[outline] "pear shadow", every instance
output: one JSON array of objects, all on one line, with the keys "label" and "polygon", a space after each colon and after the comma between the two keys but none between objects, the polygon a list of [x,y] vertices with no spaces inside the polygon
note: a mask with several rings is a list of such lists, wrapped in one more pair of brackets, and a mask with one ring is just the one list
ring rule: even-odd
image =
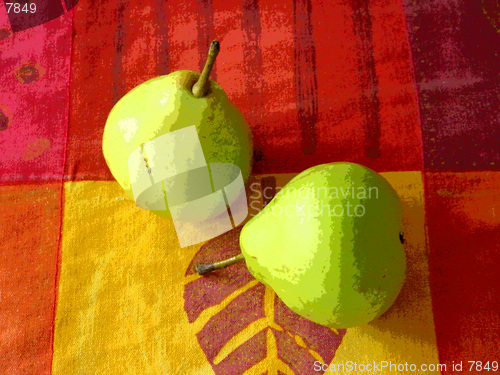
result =
[{"label": "pear shadow", "polygon": [[403,201],[404,219],[404,248],[406,256],[406,270],[404,283],[400,292],[394,303],[383,315],[369,323],[367,325],[380,331],[389,333],[388,337],[407,337],[422,344],[435,345],[436,341],[433,318],[429,276],[428,255],[425,240],[424,211],[422,206],[411,205],[409,201]]}]

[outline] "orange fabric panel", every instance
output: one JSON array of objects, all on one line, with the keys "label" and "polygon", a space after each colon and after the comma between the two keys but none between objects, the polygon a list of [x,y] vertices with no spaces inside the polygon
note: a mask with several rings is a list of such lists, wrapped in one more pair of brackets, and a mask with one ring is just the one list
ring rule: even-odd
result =
[{"label": "orange fabric panel", "polygon": [[6,186],[0,187],[0,357],[0,374],[50,374],[52,356],[53,312],[54,307],[57,254],[60,224],[60,197],[61,189],[59,184],[44,185]]}]

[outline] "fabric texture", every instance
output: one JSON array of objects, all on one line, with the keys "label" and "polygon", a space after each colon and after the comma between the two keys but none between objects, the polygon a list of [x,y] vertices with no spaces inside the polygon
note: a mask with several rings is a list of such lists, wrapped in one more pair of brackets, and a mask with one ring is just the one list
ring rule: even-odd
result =
[{"label": "fabric texture", "polygon": [[[37,3],[37,12],[14,12],[7,0],[0,3],[0,374],[276,374],[297,375],[323,373],[314,369],[315,361],[331,365],[388,361],[397,364],[447,364],[443,374],[453,374],[452,362],[499,361],[500,308],[499,243],[500,128],[498,119],[500,26],[498,1],[394,0],[293,0],[101,1],[54,0]],[[405,215],[405,250],[409,264],[404,287],[392,309],[370,324],[345,330],[328,329],[299,317],[286,307],[269,288],[253,279],[242,263],[204,278],[196,275],[194,264],[238,254],[238,229],[207,242],[180,249],[172,222],[138,208],[113,179],[102,154],[102,131],[111,108],[125,93],[148,79],[180,69],[202,70],[210,41],[217,38],[223,47],[211,74],[245,116],[253,133],[254,153],[250,217],[271,199],[263,191],[275,192],[300,171],[318,164],[339,161],[357,162],[382,173],[402,197]]]}]

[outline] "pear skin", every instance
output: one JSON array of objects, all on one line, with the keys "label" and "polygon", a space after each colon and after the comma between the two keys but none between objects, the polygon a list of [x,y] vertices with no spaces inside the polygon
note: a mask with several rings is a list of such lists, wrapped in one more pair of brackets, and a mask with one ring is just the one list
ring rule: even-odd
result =
[{"label": "pear skin", "polygon": [[[193,71],[181,70],[149,80],[136,87],[119,100],[110,113],[105,126],[102,146],[105,159],[112,174],[129,196],[133,198],[128,166],[128,156],[141,145],[157,137],[195,124],[207,163],[229,163],[237,165],[241,170],[244,181],[247,181],[251,171],[252,155],[252,141],[249,127],[243,115],[229,99],[221,87],[214,80],[209,80],[208,90],[203,97],[193,96],[192,88],[201,75]],[[170,212],[166,211],[152,211],[163,217],[170,218]]]},{"label": "pear skin", "polygon": [[248,269],[259,280],[273,289],[284,303],[296,313],[316,323],[335,328],[347,328],[367,323],[383,314],[395,300],[403,284],[406,265],[405,253],[400,238],[402,226],[402,206],[397,194],[389,183],[380,175],[366,167],[351,163],[330,163],[313,167],[299,174],[284,187],[267,206],[245,225],[240,235],[240,244]]}]

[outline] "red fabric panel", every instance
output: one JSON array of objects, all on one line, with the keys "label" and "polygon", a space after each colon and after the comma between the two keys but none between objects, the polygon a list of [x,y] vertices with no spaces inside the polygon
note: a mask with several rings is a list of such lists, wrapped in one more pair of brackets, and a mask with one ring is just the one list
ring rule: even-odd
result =
[{"label": "red fabric panel", "polygon": [[111,175],[106,165],[101,151],[102,139],[102,132],[106,118],[113,105],[114,91],[114,79],[113,68],[115,61],[115,36],[118,28],[117,21],[117,2],[102,1],[85,1],[79,4],[74,10],[73,39],[73,47],[70,88],[71,92],[70,103],[67,157],[65,172],[65,179],[111,179]]},{"label": "red fabric panel", "polygon": [[309,158],[308,166],[318,162],[349,161],[360,163],[380,171],[403,170],[420,170],[422,163],[421,141],[416,92],[414,86],[412,65],[403,10],[399,1],[386,0],[373,1],[325,2],[321,5],[314,3],[312,8],[313,28],[316,46],[316,61],[319,109],[317,128],[318,147],[316,153]]},{"label": "red fabric panel", "polygon": [[76,10],[71,109],[67,171],[67,179],[112,179],[102,156],[101,145],[102,132],[108,113],[119,98],[136,85],[156,75],[180,69],[199,70],[203,64],[210,40],[215,37],[221,41],[222,48],[213,75],[244,114],[252,127],[255,143],[255,173],[297,172],[316,164],[335,161],[355,161],[379,170],[421,170],[422,159],[417,103],[403,9],[397,0],[360,0],[323,2],[316,0],[280,0],[260,2],[249,0],[237,4],[220,0],[145,5],[121,0],[116,3],[105,1],[80,3]]},{"label": "red fabric panel", "polygon": [[[498,195],[498,187],[500,183],[500,172],[431,173],[426,173],[426,207],[428,239],[431,251],[429,260],[430,264],[431,288],[437,341],[441,363],[450,364],[454,361],[492,361],[500,358],[500,347],[494,344],[500,336],[500,274],[497,269],[500,262],[500,245],[498,235],[500,231],[500,199]],[[464,373],[470,368],[464,366]]]}]

